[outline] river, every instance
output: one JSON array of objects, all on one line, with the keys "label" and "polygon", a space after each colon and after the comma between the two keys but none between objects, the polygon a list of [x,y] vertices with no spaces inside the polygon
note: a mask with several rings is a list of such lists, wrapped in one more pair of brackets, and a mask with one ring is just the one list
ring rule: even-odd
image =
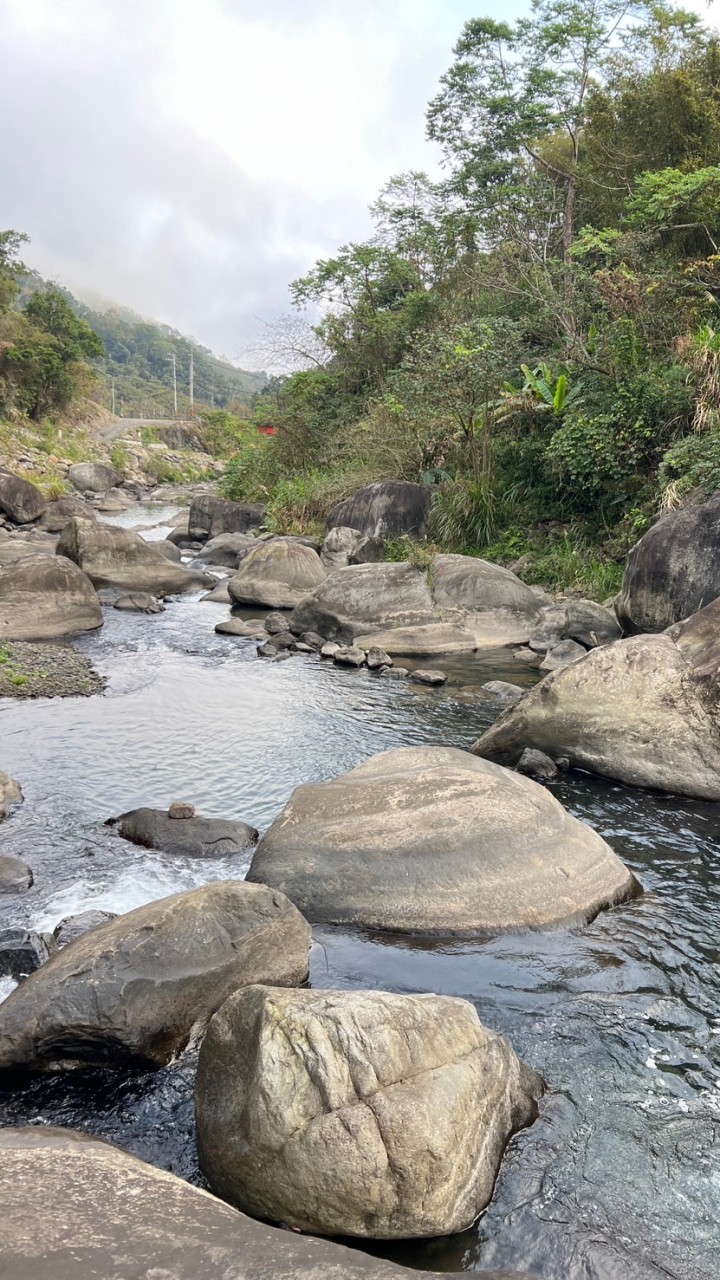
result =
[{"label": "river", "polygon": [[[599,916],[591,925],[477,941],[436,941],[315,928],[310,980],[314,986],[442,992],[471,999],[486,1025],[508,1035],[520,1055],[546,1078],[550,1089],[537,1122],[510,1142],[491,1204],[474,1227],[458,1237],[377,1247],[384,1255],[419,1269],[458,1271],[512,1267],[557,1280],[715,1280],[720,1266],[720,806],[628,789],[573,771],[552,789],[568,809],[597,828],[641,879],[645,897]],[[24,856],[36,874],[31,893],[8,901],[5,921],[49,929],[65,916],[93,906],[121,912],[183,888],[244,873],[247,860],[181,862],[122,842],[104,820],[136,806],[191,800],[200,813],[246,820],[264,831],[299,782],[330,778],[386,747],[413,744],[469,745],[498,711],[478,690],[488,678],[530,678],[513,660],[489,655],[451,668],[451,683],[437,690],[334,667],[308,655],[277,663],[256,657],[254,642],[213,633],[228,608],[191,597],[169,604],[165,613],[151,617],[106,610],[103,630],[78,642],[109,682],[103,697],[57,701],[0,701],[0,767],[23,784],[25,803],[0,829],[1,849]],[[100,1070],[32,1080],[22,1090],[0,1092],[0,1124],[63,1123],[98,1134],[200,1185],[192,1112],[193,1053],[161,1071],[131,1075]],[[137,508],[116,523],[157,524],[147,537],[161,536],[172,509]]]}]

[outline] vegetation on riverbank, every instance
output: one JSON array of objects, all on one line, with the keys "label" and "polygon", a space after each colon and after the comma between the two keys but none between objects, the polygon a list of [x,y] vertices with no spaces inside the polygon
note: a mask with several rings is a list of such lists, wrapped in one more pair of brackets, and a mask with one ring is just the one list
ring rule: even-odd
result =
[{"label": "vegetation on riverbank", "polygon": [[274,381],[255,409],[278,427],[275,439],[243,438],[223,482],[227,497],[267,500],[270,527],[289,531],[317,527],[333,503],[364,482],[393,477],[433,485],[432,536],[443,547],[521,564],[527,580],[604,595],[615,590],[624,553],[662,509],[675,507],[692,491],[706,493],[720,486],[720,44],[696,16],[661,4],[629,6],[610,0],[536,0],[530,17],[511,25],[480,18],[466,24],[427,117],[429,135],[440,146],[446,167],[443,182],[415,172],[392,178],[372,208],[376,231],[366,243],[345,245],[290,287],[296,306],[319,308],[322,318],[302,343],[295,328],[287,349],[312,351],[307,368]]}]

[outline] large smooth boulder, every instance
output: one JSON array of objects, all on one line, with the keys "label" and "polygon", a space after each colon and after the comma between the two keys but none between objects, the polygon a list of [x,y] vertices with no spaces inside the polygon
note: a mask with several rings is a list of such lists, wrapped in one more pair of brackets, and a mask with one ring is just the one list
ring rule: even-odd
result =
[{"label": "large smooth boulder", "polygon": [[330,782],[300,785],[257,847],[247,879],[273,885],[288,894],[311,921],[362,926],[400,932],[480,934],[590,920],[598,911],[635,895],[639,889],[632,875],[598,833],[569,814],[551,794],[528,779],[453,747],[407,747],[383,752]]},{"label": "large smooth boulder", "polygon": [[[324,1240],[307,1238],[252,1220],[206,1192],[107,1143],[83,1133],[43,1125],[0,1129],[0,1201],[2,1205],[2,1239],[0,1243],[0,1268],[10,1280],[148,1280],[417,1280],[417,1272]],[[423,1272],[431,1280],[442,1280],[437,1273]],[[514,1280],[506,1271],[501,1280]],[[496,1273],[483,1273],[488,1280]]]},{"label": "large smooth boulder", "polygon": [[515,765],[527,746],[541,750],[554,759],[566,758],[571,765],[621,782],[708,800],[720,800],[720,600],[664,633],[634,636],[594,650],[570,666],[549,674],[508,711],[472,746],[473,753],[505,765]]},{"label": "large smooth boulder", "polygon": [[14,809],[18,807],[23,801],[23,795],[22,790],[19,784],[5,773],[0,770],[0,820],[4,819]]},{"label": "large smooth boulder", "polygon": [[257,539],[253,534],[245,533],[224,533],[214,537],[204,544],[202,550],[198,555],[198,559],[207,564],[236,568],[239,562],[252,550],[257,546]]},{"label": "large smooth boulder", "polygon": [[431,494],[429,487],[404,481],[381,481],[362,488],[332,507],[327,519],[327,529],[341,526],[357,530],[364,535],[391,538],[406,534],[419,539],[427,535],[430,510]]},{"label": "large smooth boulder", "polygon": [[311,548],[299,542],[280,539],[259,543],[240,562],[237,573],[229,580],[228,589],[231,599],[237,604],[265,606],[271,608],[292,609],[310,592],[325,580],[325,570],[317,553]]},{"label": "large smooth boulder", "polygon": [[543,1082],[522,1064],[507,1041],[485,1029],[469,1001],[436,995],[400,995],[374,991],[288,991],[255,985],[231,997],[212,1018],[199,1058],[195,1095],[199,1161],[212,1188],[225,1199],[258,1216],[314,1233],[388,1239],[439,1236],[468,1228],[490,1200],[504,1148],[511,1133],[535,1119]]},{"label": "large smooth boulder", "polygon": [[82,498],[75,496],[64,496],[49,502],[46,509],[38,521],[36,526],[51,533],[60,533],[71,518],[77,516],[87,519],[96,520],[96,514],[94,508]]},{"label": "large smooth boulder", "polygon": [[297,909],[280,892],[243,882],[227,881],[180,893],[136,909],[78,938],[29,978],[0,1005],[0,1069],[54,1070],[93,1064],[110,1066],[163,1065],[186,1046],[189,1040],[203,1030],[213,1011],[240,986],[261,981],[280,985],[301,983],[307,975],[310,928]]},{"label": "large smooth boulder", "polygon": [[243,822],[197,816],[182,818],[170,817],[167,811],[144,807],[129,811],[111,822],[117,824],[118,833],[124,838],[143,847],[161,850],[174,855],[189,857],[225,857],[247,851],[258,839],[258,830]]},{"label": "large smooth boulder", "polygon": [[224,533],[246,533],[251,529],[260,526],[264,517],[265,509],[262,505],[230,501],[210,495],[203,495],[193,499],[189,512],[188,525],[190,540],[208,540]]},{"label": "large smooth boulder", "polygon": [[16,524],[24,524],[32,522],[42,515],[47,506],[47,500],[38,487],[26,480],[7,472],[0,471],[0,511]]},{"label": "large smooth boulder", "polygon": [[702,609],[720,595],[720,491],[700,506],[689,506],[662,516],[630,551],[620,593],[615,604],[616,614],[627,633],[658,632]]},{"label": "large smooth boulder", "polygon": [[95,462],[73,464],[68,470],[68,479],[75,489],[81,492],[104,493],[122,484],[123,476],[114,468],[106,464]]},{"label": "large smooth boulder", "polygon": [[407,563],[366,564],[337,569],[295,608],[290,625],[296,633],[313,629],[334,642],[349,643],[356,639],[363,648],[380,647],[391,655],[427,655],[460,652],[524,643],[543,619],[537,596],[509,570],[474,557],[439,554],[426,572]]},{"label": "large smooth boulder", "polygon": [[52,640],[96,629],[103,624],[101,605],[92,582],[85,572],[69,559],[61,555],[41,555],[18,562],[14,567],[0,570],[0,640]]},{"label": "large smooth boulder", "polygon": [[121,588],[126,591],[147,591],[151,593],[179,594],[215,584],[212,577],[198,570],[190,570],[169,561],[149,543],[132,530],[115,527],[74,517],[65,527],[58,542],[57,553],[70,559],[82,569],[96,586]]}]

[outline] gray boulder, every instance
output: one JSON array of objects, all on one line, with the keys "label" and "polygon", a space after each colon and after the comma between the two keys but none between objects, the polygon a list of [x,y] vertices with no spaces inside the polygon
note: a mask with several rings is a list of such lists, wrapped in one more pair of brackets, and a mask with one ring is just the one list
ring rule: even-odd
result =
[{"label": "gray boulder", "polygon": [[[259,639],[264,637],[265,633],[261,624],[253,623],[252,621],[246,622],[238,617],[232,617],[217,624],[214,629],[216,633],[242,637],[251,637],[255,639]],[[210,597],[204,597],[205,600]]]},{"label": "gray boulder", "polygon": [[13,779],[0,770],[0,820],[4,819],[16,808],[23,802],[23,794],[20,785]]},{"label": "gray boulder", "polygon": [[96,909],[89,909],[83,912],[65,918],[54,928],[53,933],[58,947],[64,947],[92,929],[102,926],[117,918],[117,914]]},{"label": "gray boulder", "polygon": [[68,479],[75,489],[81,492],[105,493],[123,483],[123,476],[115,469],[105,464],[92,462],[74,464],[69,468]]},{"label": "gray boulder", "polygon": [[214,585],[214,580],[207,574],[172,563],[134,531],[75,518],[65,526],[58,543],[57,553],[70,559],[82,569],[96,586],[115,587],[128,591],[147,591],[151,593],[178,594]]},{"label": "gray boulder", "polygon": [[258,845],[247,879],[273,885],[289,895],[311,921],[361,926],[399,932],[481,934],[591,920],[598,911],[637,894],[637,881],[600,836],[568,813],[546,790],[528,779],[450,747],[409,747],[383,752],[330,782],[299,786]]},{"label": "gray boulder", "polygon": [[134,612],[146,614],[158,614],[165,611],[165,605],[153,596],[144,592],[134,592],[136,593],[122,595],[115,600],[113,606],[117,611]]},{"label": "gray boulder", "polygon": [[30,867],[20,858],[14,855],[0,854],[0,894],[13,894],[22,893],[33,885],[33,873]]},{"label": "gray boulder", "polygon": [[399,995],[375,991],[288,991],[255,985],[233,995],[212,1018],[200,1055],[195,1088],[199,1162],[215,1193],[259,1217],[279,1221],[294,1229],[325,1234],[387,1239],[440,1236],[469,1228],[490,1200],[504,1148],[512,1133],[535,1119],[543,1082],[519,1060],[508,1042],[485,1029],[469,1001],[434,995]]},{"label": "gray boulder", "polygon": [[358,530],[339,525],[329,529],[323,542],[320,554],[322,562],[327,572],[331,573],[340,568],[347,567],[350,563],[350,556],[364,536]]},{"label": "gray boulder", "polygon": [[38,487],[26,480],[4,471],[0,471],[0,513],[4,514],[15,524],[27,524],[39,518],[47,508],[47,500]]},{"label": "gray boulder", "polygon": [[[325,1240],[308,1238],[254,1221],[191,1184],[97,1138],[71,1130],[35,1125],[22,1129],[0,1129],[0,1198],[3,1208],[2,1262],[9,1280],[196,1280],[417,1280],[417,1272]],[[495,1273],[483,1273],[485,1280],[501,1280]],[[523,1280],[504,1271],[502,1280]],[[426,1272],[427,1280],[442,1280],[438,1274]]]},{"label": "gray boulder", "polygon": [[658,632],[702,609],[720,595],[720,490],[700,506],[688,506],[663,516],[650,528],[630,551],[620,593],[615,604],[617,615],[625,633]]},{"label": "gray boulder", "polygon": [[330,512],[327,521],[327,530],[340,526],[357,530],[363,535],[390,538],[405,534],[420,539],[427,535],[430,509],[431,493],[429,487],[402,481],[382,481],[362,488],[333,507]]},{"label": "gray boulder", "polygon": [[615,613],[594,601],[580,599],[567,602],[565,609],[565,619],[562,633],[563,639],[574,640],[588,648],[592,648],[611,643],[622,637],[622,632]]},{"label": "gray boulder", "polygon": [[351,646],[340,646],[333,656],[333,661],[338,665],[358,668],[364,665],[366,660],[366,651],[355,645]]},{"label": "gray boulder", "polygon": [[45,510],[37,522],[37,527],[52,533],[60,533],[70,519],[76,516],[88,519],[96,519],[95,511],[91,505],[80,497],[72,496],[65,496],[49,502]]},{"label": "gray boulder", "polygon": [[587,651],[583,645],[569,639],[564,640],[548,649],[543,660],[540,665],[540,670],[557,670],[565,667],[585,657]]},{"label": "gray boulder", "polygon": [[708,800],[720,800],[720,600],[665,633],[631,637],[591,651],[569,667],[550,673],[498,720],[471,748],[481,757],[514,766],[527,746],[543,751],[555,759],[566,757],[571,765],[626,783]]},{"label": "gray boulder", "polygon": [[414,682],[429,686],[439,686],[444,685],[447,681],[447,674],[437,669],[427,668],[418,668],[412,672],[411,678]]},{"label": "gray boulder", "polygon": [[10,977],[19,983],[48,962],[52,955],[57,949],[53,936],[22,928],[0,929],[0,977]]},{"label": "gray boulder", "polygon": [[341,644],[356,640],[365,650],[377,645],[391,655],[426,656],[518,644],[528,639],[539,624],[542,616],[536,595],[508,570],[473,557],[438,555],[426,573],[407,563],[364,564],[336,570],[295,608],[290,625],[295,632],[312,629]]},{"label": "gray boulder", "polygon": [[178,820],[166,811],[150,808],[138,808],[111,820],[123,838],[143,847],[160,850],[173,855],[188,857],[226,857],[247,851],[258,840],[258,831],[244,822],[194,816]]},{"label": "gray boulder", "polygon": [[232,606],[232,601],[228,589],[229,577],[219,582],[213,589],[202,596],[202,602],[220,603]]},{"label": "gray boulder", "polygon": [[280,892],[242,882],[225,881],[182,893],[148,904],[78,937],[0,1003],[0,1069],[51,1070],[92,1065],[164,1065],[203,1029],[212,1014],[239,986],[261,981],[279,985],[302,983],[307,974],[310,927],[294,906]]},{"label": "gray boulder", "polygon": [[313,549],[295,541],[277,539],[261,542],[243,558],[236,574],[229,580],[228,589],[231,599],[238,604],[263,606],[273,608],[291,609],[325,579],[325,570],[319,557]]},{"label": "gray boulder", "polygon": [[552,781],[558,778],[560,771],[554,760],[543,752],[529,748],[524,750],[516,767],[519,772],[540,782]]},{"label": "gray boulder", "polygon": [[190,540],[204,541],[225,533],[245,533],[261,524],[264,517],[265,509],[262,505],[235,502],[208,495],[203,495],[193,499],[189,512],[188,529]]},{"label": "gray boulder", "polygon": [[168,539],[163,539],[152,543],[153,547],[166,559],[176,564],[180,564],[182,560],[181,552],[178,547],[173,542]]},{"label": "gray boulder", "polygon": [[494,680],[484,683],[481,687],[483,690],[492,696],[507,704],[513,704],[519,701],[523,696],[525,691],[522,687],[507,681],[499,680]]},{"label": "gray boulder", "polygon": [[13,567],[0,570],[0,640],[51,640],[96,629],[102,625],[102,609],[91,579],[72,560],[56,555],[40,555],[19,562]]},{"label": "gray boulder", "polygon": [[210,565],[236,568],[239,563],[257,544],[256,536],[246,533],[226,533],[215,536],[206,543],[198,556],[199,560]]}]

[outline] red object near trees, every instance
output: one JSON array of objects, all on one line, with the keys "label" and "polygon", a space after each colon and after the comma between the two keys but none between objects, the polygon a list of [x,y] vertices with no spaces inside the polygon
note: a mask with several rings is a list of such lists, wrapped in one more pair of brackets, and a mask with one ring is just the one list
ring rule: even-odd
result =
[{"label": "red object near trees", "polygon": [[257,429],[261,434],[269,436],[274,436],[277,430],[275,426],[270,424],[261,424],[263,425],[258,425]]}]

